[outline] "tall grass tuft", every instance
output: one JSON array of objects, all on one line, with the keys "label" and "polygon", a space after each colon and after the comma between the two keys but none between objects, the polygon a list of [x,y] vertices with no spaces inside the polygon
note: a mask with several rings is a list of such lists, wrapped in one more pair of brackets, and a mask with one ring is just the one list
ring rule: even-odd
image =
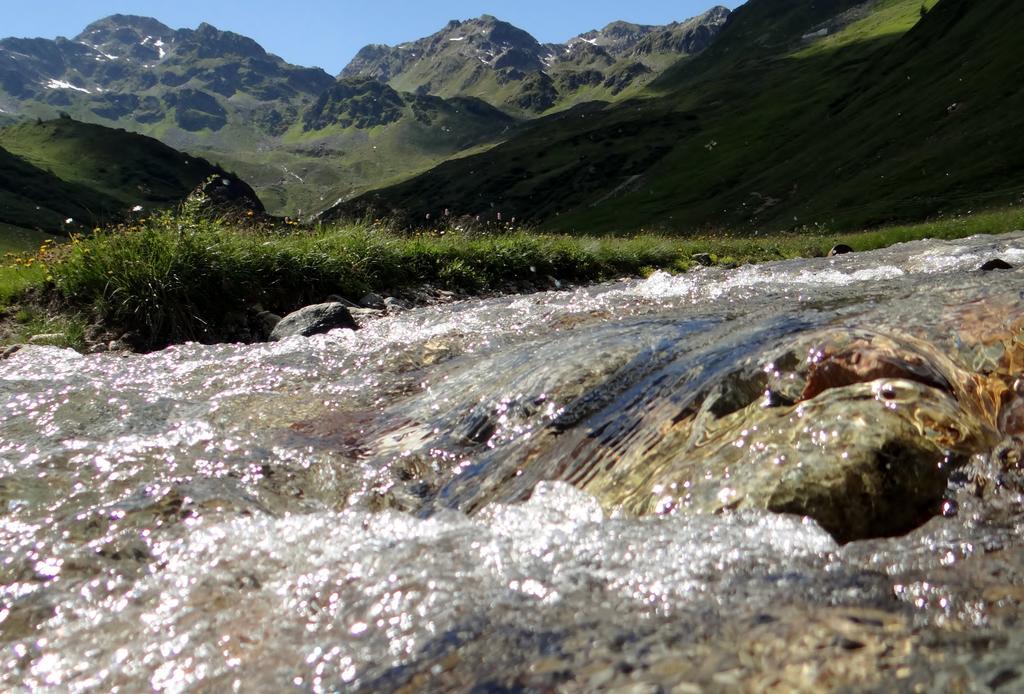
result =
[{"label": "tall grass tuft", "polygon": [[523,231],[494,234],[471,234],[448,230],[414,235],[396,234],[367,223],[314,229],[252,230],[205,218],[191,210],[158,215],[129,227],[97,231],[45,254],[46,269],[60,298],[71,307],[94,313],[104,321],[138,333],[151,347],[186,339],[216,340],[224,320],[255,305],[282,314],[335,293],[355,301],[368,291],[396,289],[426,284],[469,293],[499,290],[514,282],[543,280],[548,276],[573,282],[589,282],[646,273],[658,268],[683,272],[693,265],[695,253],[709,253],[713,262],[728,264],[824,255],[832,244],[843,241],[860,251],[922,237],[948,238],[1024,227],[1024,211],[1014,209],[924,224],[833,236],[810,234],[758,238],[713,236],[687,240],[647,235],[622,238],[543,235]]}]

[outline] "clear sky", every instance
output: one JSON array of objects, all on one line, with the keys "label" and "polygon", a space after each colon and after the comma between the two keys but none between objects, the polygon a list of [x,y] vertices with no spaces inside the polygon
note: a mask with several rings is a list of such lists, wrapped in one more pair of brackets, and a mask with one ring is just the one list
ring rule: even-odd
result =
[{"label": "clear sky", "polygon": [[373,43],[395,44],[429,35],[442,28],[449,19],[467,19],[490,13],[531,33],[542,42],[562,42],[587,30],[599,28],[617,19],[646,24],[662,24],[691,17],[719,3],[733,9],[742,2],[706,0],[650,0],[642,3],[625,0],[588,0],[584,2],[557,0],[289,0],[176,0],[167,3],[150,0],[47,0],[38,4],[16,0],[1,0],[0,37],[74,37],[90,22],[115,13],[151,16],[173,28],[195,28],[201,21],[253,38],[269,51],[296,65],[319,66],[336,75],[363,45]]}]

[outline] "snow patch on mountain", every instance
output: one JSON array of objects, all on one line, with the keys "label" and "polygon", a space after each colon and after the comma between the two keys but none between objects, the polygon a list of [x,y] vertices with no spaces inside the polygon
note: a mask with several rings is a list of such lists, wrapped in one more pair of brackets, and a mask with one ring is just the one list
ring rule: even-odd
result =
[{"label": "snow patch on mountain", "polygon": [[69,89],[88,94],[93,93],[88,89],[76,86],[66,81],[54,79],[50,79],[48,82],[44,83],[44,86],[49,89]]}]

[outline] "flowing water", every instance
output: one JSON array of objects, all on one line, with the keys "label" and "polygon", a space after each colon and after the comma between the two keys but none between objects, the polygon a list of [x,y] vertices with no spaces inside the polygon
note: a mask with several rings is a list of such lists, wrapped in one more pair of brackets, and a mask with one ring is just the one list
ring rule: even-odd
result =
[{"label": "flowing water", "polygon": [[0,688],[72,691],[503,690],[750,691],[807,689],[1012,691],[1024,688],[1024,553],[1024,381],[1024,270],[978,271],[991,257],[1024,265],[1024,233],[951,242],[916,242],[876,252],[624,281],[588,288],[433,306],[369,321],[358,330],[260,345],[185,345],[146,355],[81,355],[57,348],[27,347],[0,364]]}]

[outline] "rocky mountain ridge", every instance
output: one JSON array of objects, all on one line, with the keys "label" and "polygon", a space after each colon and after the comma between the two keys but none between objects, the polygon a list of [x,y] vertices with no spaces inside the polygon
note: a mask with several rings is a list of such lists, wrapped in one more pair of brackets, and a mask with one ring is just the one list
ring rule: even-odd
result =
[{"label": "rocky mountain ridge", "polygon": [[673,61],[703,51],[714,39],[731,14],[727,7],[717,6],[697,17],[663,26],[639,25],[621,21],[579,35],[562,44],[543,44],[528,33],[488,14],[468,21],[452,20],[441,30],[425,38],[393,46],[375,44],[364,47],[340,74],[340,78],[366,77],[385,82],[399,90],[443,96],[467,95],[480,97],[495,106],[516,113],[539,114],[572,99],[584,88],[590,98],[617,96],[629,87],[643,86]]},{"label": "rocky mountain ridge", "polygon": [[291,65],[267,52],[253,40],[203,23],[198,28],[174,30],[151,18],[116,14],[91,24],[74,39],[0,39],[0,106],[8,112],[47,115],[45,106],[83,111],[106,121],[129,120],[143,126],[167,120],[183,132],[218,131],[228,125],[229,111],[223,101],[239,95],[238,114],[249,116],[258,129],[274,135],[275,124],[295,118],[298,110],[334,83],[332,78],[322,70]]}]

